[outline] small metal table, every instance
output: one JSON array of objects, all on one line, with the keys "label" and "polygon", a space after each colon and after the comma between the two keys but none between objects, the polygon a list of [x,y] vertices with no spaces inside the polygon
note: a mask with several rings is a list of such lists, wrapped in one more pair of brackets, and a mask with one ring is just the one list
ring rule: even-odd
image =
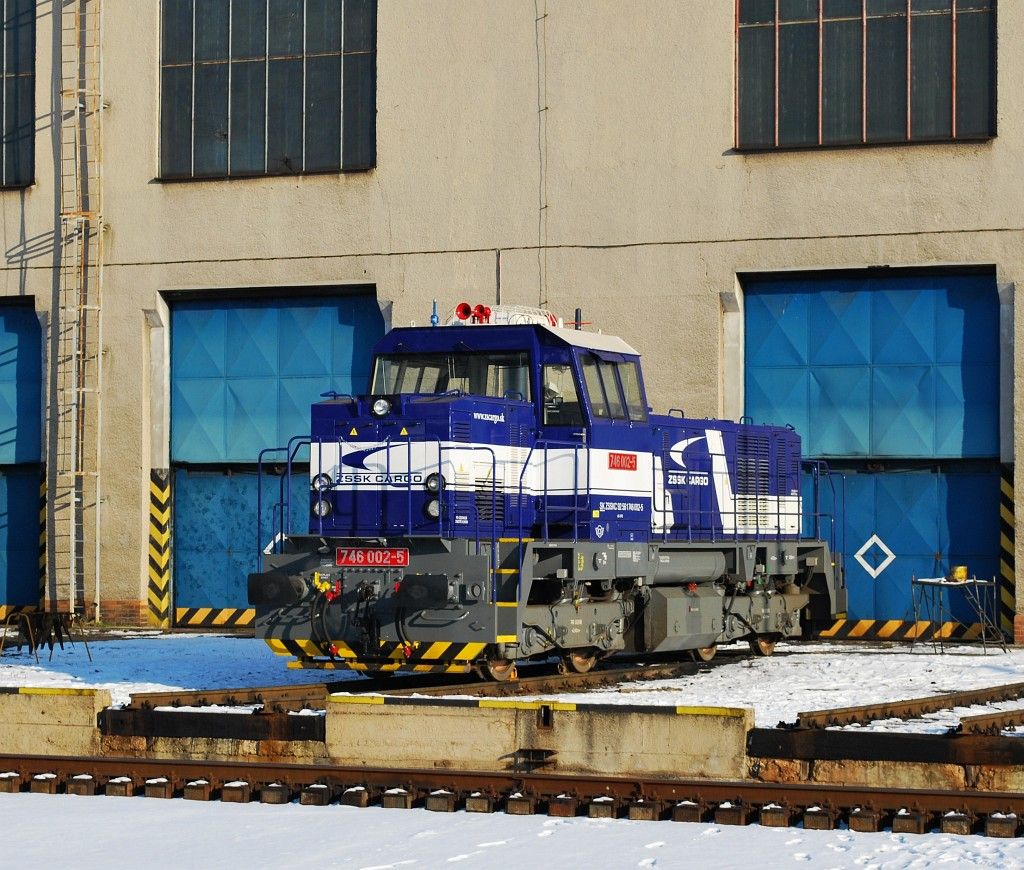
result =
[{"label": "small metal table", "polygon": [[[959,593],[981,629],[980,638],[985,652],[990,640],[1001,648],[1003,652],[1007,652],[1005,638],[997,623],[996,610],[998,590],[996,580],[980,580],[976,577],[960,580],[952,580],[944,577],[932,578],[911,577],[915,624],[919,624],[923,619],[932,625],[931,640],[934,649],[944,652],[944,630],[945,618],[953,616],[948,596],[951,591]],[[921,639],[920,634],[915,633],[911,646]]]}]

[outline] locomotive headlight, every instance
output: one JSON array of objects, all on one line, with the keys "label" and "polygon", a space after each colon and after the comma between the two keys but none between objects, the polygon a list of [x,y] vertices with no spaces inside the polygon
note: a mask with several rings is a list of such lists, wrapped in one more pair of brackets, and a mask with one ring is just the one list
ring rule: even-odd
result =
[{"label": "locomotive headlight", "polygon": [[331,476],[326,473],[319,473],[312,480],[312,489],[317,490],[326,490],[331,488],[333,484]]},{"label": "locomotive headlight", "polygon": [[438,499],[433,499],[428,501],[425,507],[425,511],[428,517],[436,520],[440,515],[440,503]]},{"label": "locomotive headlight", "polygon": [[390,401],[384,398],[378,398],[373,402],[371,410],[375,416],[382,417],[388,414],[391,410],[392,406]]},{"label": "locomotive headlight", "polygon": [[435,472],[428,475],[425,480],[424,484],[428,492],[435,494],[439,492],[443,489],[445,482],[443,476],[440,474]]},{"label": "locomotive headlight", "polygon": [[332,509],[331,503],[323,498],[313,503],[311,509],[313,514],[318,517],[323,518],[327,516],[331,513]]}]

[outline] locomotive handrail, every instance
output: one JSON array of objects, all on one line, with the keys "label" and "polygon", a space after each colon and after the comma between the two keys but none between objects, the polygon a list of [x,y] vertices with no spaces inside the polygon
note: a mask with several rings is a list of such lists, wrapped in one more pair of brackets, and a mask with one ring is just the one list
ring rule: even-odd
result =
[{"label": "locomotive handrail", "polygon": [[[491,602],[496,601],[497,593],[497,553],[498,545],[497,522],[497,459],[495,451],[491,447],[480,445],[465,445],[450,450],[467,450],[471,452],[486,452],[490,454],[492,470],[491,474],[492,494],[491,519],[490,560],[491,595]],[[476,541],[476,552],[479,556],[481,543],[479,510],[475,511],[476,521],[475,537]],[[474,499],[476,489],[474,480]]]},{"label": "locomotive handrail", "polygon": [[[403,531],[408,536],[412,536],[412,438],[407,438],[403,442],[406,446],[406,478],[405,482],[406,502],[406,523]],[[392,476],[391,461],[391,447],[394,437],[389,435],[384,441],[385,449],[385,474],[390,482]],[[440,474],[441,464],[441,449],[440,441],[437,437],[433,439],[425,439],[416,443],[426,444],[429,440],[438,442],[438,474]],[[443,535],[441,512],[438,512],[438,536]],[[383,530],[384,520],[384,504],[382,495],[381,510],[381,525]],[[339,462],[341,454],[341,444],[348,443],[340,439],[339,444]]]},{"label": "locomotive handrail", "polygon": [[[549,459],[548,455],[551,448],[573,448],[573,463],[572,506],[565,509],[573,515],[573,526],[572,541],[577,542],[580,534],[577,525],[578,514],[589,508],[589,501],[591,494],[590,446],[584,443],[543,439],[536,442],[529,452],[520,475],[520,504],[521,501],[523,478],[535,448],[542,445],[544,454],[542,499],[543,507],[543,535],[545,539],[550,537],[549,503],[550,491],[548,484]],[[587,503],[583,507],[579,503],[580,496],[579,483],[579,451],[585,447],[587,451],[586,486],[585,496]],[[520,513],[520,533],[522,532],[521,515]]]},{"label": "locomotive handrail", "polygon": [[260,557],[263,552],[264,546],[262,542],[262,472],[264,456],[271,453],[287,452],[288,447],[275,447],[273,448],[264,448],[259,451],[257,459],[257,561],[259,564]]},{"label": "locomotive handrail", "polygon": [[[591,452],[588,444],[572,441],[563,441],[552,439],[539,439],[531,445],[520,470],[517,495],[518,535],[519,541],[523,541],[523,507],[524,479],[530,465],[533,454],[538,448],[542,448],[544,456],[542,501],[543,533],[545,539],[550,538],[549,513],[548,464],[548,452],[553,448],[571,448],[573,452],[573,475],[572,506],[566,509],[572,514],[573,535],[572,539],[575,543],[579,538],[578,517],[579,511],[589,508],[591,492]],[[582,508],[579,503],[580,494],[579,483],[579,451],[586,449],[586,507]],[[517,600],[521,592],[524,551],[520,547]]]},{"label": "locomotive handrail", "polygon": [[273,509],[275,515],[272,519],[272,527],[276,526],[277,532],[272,542],[275,554],[280,552],[281,542],[286,534],[291,534],[290,496],[292,464],[299,449],[305,444],[312,444],[310,435],[298,435],[291,438],[286,446],[281,447],[265,448],[259,451],[257,461],[257,558],[265,551],[262,539],[262,505],[264,456],[273,453],[284,453],[286,458],[286,471],[279,481],[279,499]]},{"label": "locomotive handrail", "polygon": [[[838,552],[846,552],[846,530],[845,523],[837,524],[837,515],[846,517],[846,475],[832,471],[824,460],[807,460],[803,461],[804,468],[811,470],[814,493],[814,537],[821,540],[821,522],[823,518],[829,520],[829,543],[833,552],[837,552],[837,533],[840,537],[838,544]],[[820,502],[822,473],[828,482],[832,495],[833,513],[822,512]],[[841,489],[837,496],[835,481],[836,476],[840,479]],[[840,502],[837,506],[837,498]]]},{"label": "locomotive handrail", "polygon": [[[437,436],[415,442],[419,444],[437,443],[437,474],[443,478],[444,454],[457,451],[470,452],[485,452],[491,455],[491,486],[492,490],[490,551],[492,596],[496,593],[497,539],[497,456],[492,447],[478,445],[464,445],[445,447]],[[412,511],[412,451],[413,439],[405,440],[406,448],[406,521],[405,532],[409,537],[413,536]],[[388,436],[385,440],[386,474],[391,477],[391,447],[394,437]],[[480,518],[477,511],[475,531],[476,552],[478,556],[481,548]],[[445,536],[443,511],[439,510],[437,521],[439,538]],[[439,490],[439,503],[441,490]],[[454,535],[454,530],[449,531]]]},{"label": "locomotive handrail", "polygon": [[311,447],[312,443],[311,435],[297,435],[288,440],[287,451],[286,478],[282,478],[280,485],[282,509],[281,520],[281,535],[291,535],[291,515],[290,511],[292,464],[302,446],[307,445]]}]

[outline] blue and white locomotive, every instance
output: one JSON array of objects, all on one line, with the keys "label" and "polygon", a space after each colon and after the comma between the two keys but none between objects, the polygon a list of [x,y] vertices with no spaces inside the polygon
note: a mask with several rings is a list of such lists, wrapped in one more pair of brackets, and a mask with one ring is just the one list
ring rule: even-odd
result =
[{"label": "blue and white locomotive", "polygon": [[283,528],[263,556],[262,571],[249,576],[249,602],[257,609],[256,633],[300,667],[463,672],[474,670],[497,680],[514,676],[516,660],[559,656],[565,670],[585,671],[609,654],[683,651],[708,660],[719,643],[747,638],[756,653],[769,654],[777,639],[808,634],[846,608],[842,566],[825,533],[806,538],[803,525],[822,530],[821,518],[802,504],[800,437],[788,428],[658,415],[649,410],[638,353],[620,338],[564,327],[544,309],[461,304],[447,326],[395,328],[376,345],[370,394],[361,396],[331,395],[311,408],[309,528],[296,535]]}]

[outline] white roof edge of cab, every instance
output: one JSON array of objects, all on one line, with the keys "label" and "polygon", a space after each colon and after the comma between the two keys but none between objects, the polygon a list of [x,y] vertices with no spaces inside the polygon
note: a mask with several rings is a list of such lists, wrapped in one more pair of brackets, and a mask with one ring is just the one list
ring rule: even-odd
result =
[{"label": "white roof edge of cab", "polygon": [[635,355],[640,353],[618,336],[566,328],[560,328],[542,325],[547,330],[565,342],[577,347],[615,353]]}]

